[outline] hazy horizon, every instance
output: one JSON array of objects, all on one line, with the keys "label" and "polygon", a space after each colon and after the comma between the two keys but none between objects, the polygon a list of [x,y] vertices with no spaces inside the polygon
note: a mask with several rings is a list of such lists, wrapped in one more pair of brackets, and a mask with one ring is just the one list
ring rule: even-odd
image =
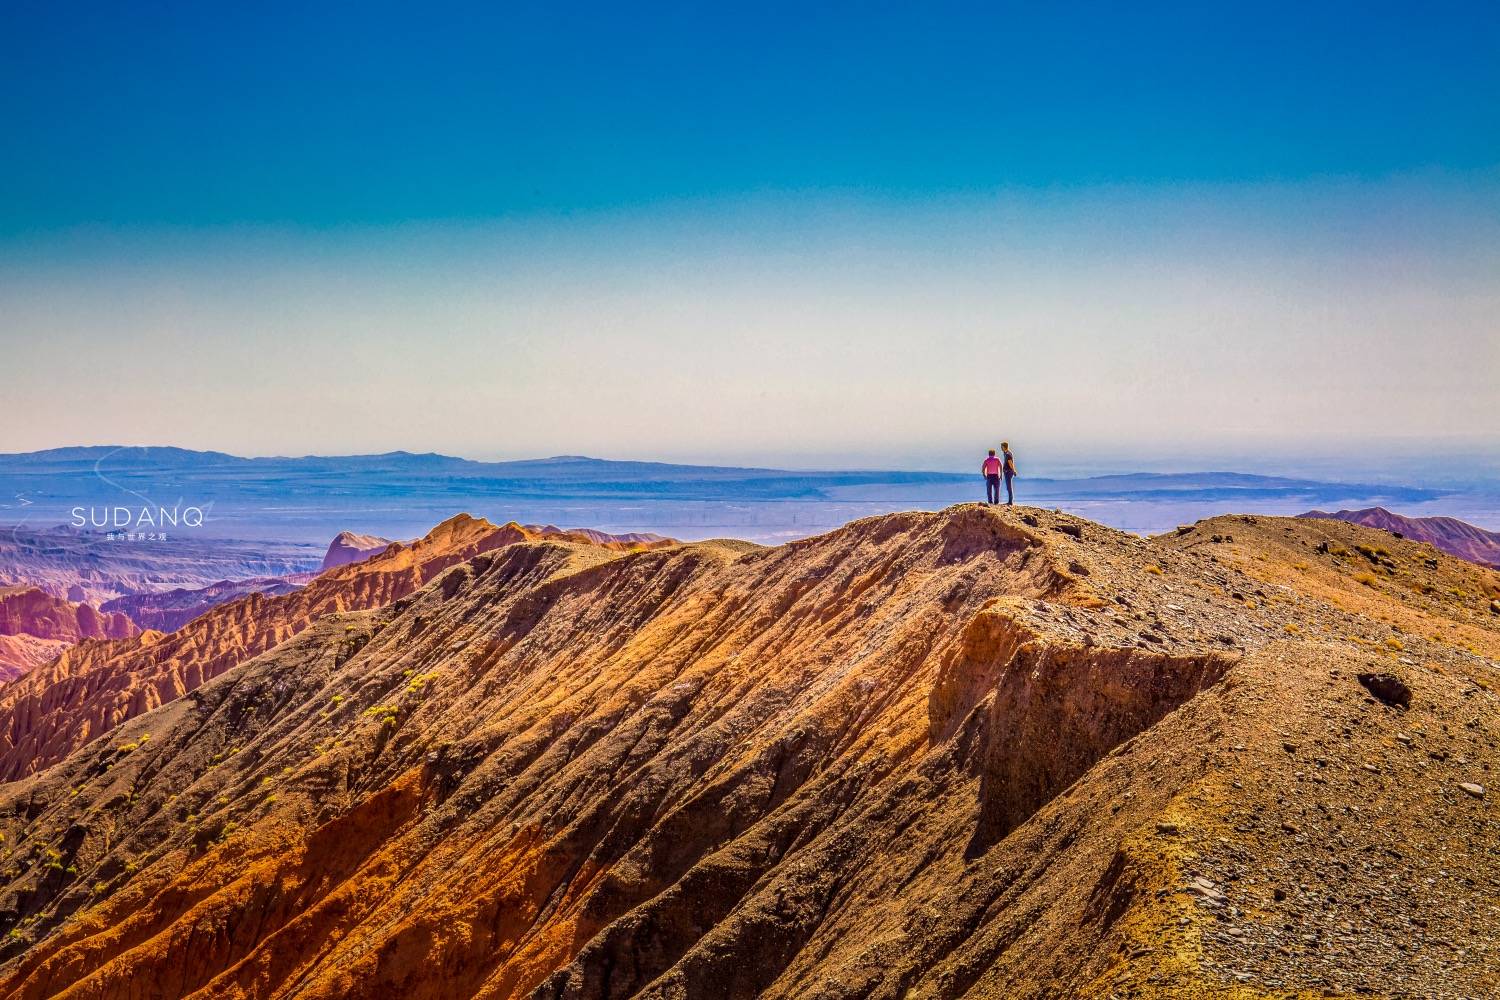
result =
[{"label": "hazy horizon", "polygon": [[[1373,454],[1332,456],[1243,455],[1202,453],[1173,456],[1093,454],[1072,449],[1035,455],[1022,479],[1050,478],[1065,479],[1134,474],[1241,473],[1336,482],[1404,485],[1434,488],[1500,485],[1500,455],[1493,451],[1465,453],[1430,453],[1417,444],[1410,453],[1388,443]],[[71,448],[175,448],[191,451],[224,453],[236,458],[342,458],[403,452],[416,455],[432,454],[476,462],[522,462],[567,457],[613,462],[634,462],[808,472],[893,472],[970,473],[985,449],[972,449],[944,464],[935,452],[903,462],[897,455],[887,464],[817,464],[797,461],[713,460],[700,455],[666,456],[642,452],[629,454],[589,454],[576,450],[545,454],[526,452],[484,455],[460,454],[433,448],[388,448],[356,453],[315,450],[250,453],[172,443],[71,442],[18,452],[0,451],[0,457]]]},{"label": "hazy horizon", "polygon": [[[160,515],[179,529],[195,535],[314,542],[349,529],[390,538],[424,535],[431,526],[462,510],[498,522],[548,523],[610,531],[652,531],[678,538],[739,537],[768,543],[816,534],[864,517],[899,511],[939,509],[979,498],[981,481],[972,468],[967,472],[745,470],[573,458],[496,467],[429,460],[432,455],[247,460],[219,454],[144,453],[137,449],[97,448],[58,462],[0,455],[0,521],[41,527],[60,523],[75,531],[119,526],[142,511],[188,510],[196,521],[180,529],[181,517]],[[1046,477],[1041,472],[1024,474],[1017,483],[1018,502],[1044,508],[1057,508],[1126,530],[1145,534],[1223,513],[1297,515],[1310,510],[1362,509],[1376,506],[1418,516],[1444,513],[1482,526],[1496,523],[1500,488],[1472,485],[1454,490],[1433,485],[1190,473],[1176,476]]]}]

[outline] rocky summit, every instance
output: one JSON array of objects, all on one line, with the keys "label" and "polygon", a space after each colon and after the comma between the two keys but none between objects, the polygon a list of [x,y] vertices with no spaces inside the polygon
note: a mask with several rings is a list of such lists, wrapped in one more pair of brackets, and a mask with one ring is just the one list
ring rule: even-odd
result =
[{"label": "rocky summit", "polygon": [[735,541],[634,546],[455,520],[420,542],[335,569],[296,594],[231,601],[173,634],[88,642],[0,692],[0,732],[11,733],[0,794],[0,997],[815,998],[1474,998],[1500,995],[1500,792],[1496,792],[1500,575],[1412,540],[1338,521],[1225,516],[1145,539],[1056,512],[963,505],[938,513],[889,514],[771,549]]},{"label": "rocky summit", "polygon": [[391,544],[391,540],[376,536],[348,531],[343,531],[336,536],[330,544],[323,560],[321,568],[326,570],[366,559],[384,550]]}]

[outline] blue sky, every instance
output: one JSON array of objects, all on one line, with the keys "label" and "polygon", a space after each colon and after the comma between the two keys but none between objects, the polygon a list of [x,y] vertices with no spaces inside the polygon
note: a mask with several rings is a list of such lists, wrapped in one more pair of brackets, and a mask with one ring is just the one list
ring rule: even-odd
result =
[{"label": "blue sky", "polygon": [[[493,457],[558,450],[829,464],[845,457],[928,465],[957,459],[960,438],[1002,423],[1053,447],[1119,454],[1118,433],[1147,451],[1251,450],[1259,440],[1336,452],[1344,441],[1483,449],[1500,431],[1476,394],[1497,372],[1495,208],[1500,205],[1500,6],[1492,4],[980,5],[265,5],[8,3],[0,21],[0,308],[12,362],[0,385],[40,419],[0,433],[0,450],[84,442],[104,420],[141,443],[176,443],[257,453],[413,446]],[[343,376],[373,399],[426,372],[403,422],[316,404],[309,367],[348,364]],[[1351,382],[1376,387],[1381,404],[1360,413],[1358,392],[1321,389],[1340,409],[1327,420],[1291,369],[1336,358]],[[1210,404],[1230,391],[1253,391],[1258,404],[1187,421],[1169,402]],[[1006,372],[1018,412],[989,409],[996,372]],[[1074,407],[1039,418],[1082,372]],[[621,385],[621,372],[657,372],[650,386]],[[133,371],[78,362],[133,357]],[[509,369],[474,381],[473,361]]]},{"label": "blue sky", "polygon": [[9,153],[0,164],[5,232],[81,224],[380,223],[585,210],[770,191],[873,191],[901,199],[1000,187],[1270,180],[1492,168],[1500,159],[1500,9],[1494,4],[1127,4],[537,5],[108,4],[8,3],[0,75]]}]

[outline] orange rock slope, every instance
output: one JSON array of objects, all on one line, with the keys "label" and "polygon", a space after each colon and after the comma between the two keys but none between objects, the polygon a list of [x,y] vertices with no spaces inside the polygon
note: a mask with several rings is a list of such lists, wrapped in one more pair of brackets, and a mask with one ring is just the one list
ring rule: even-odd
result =
[{"label": "orange rock slope", "polygon": [[124,638],[137,635],[140,629],[124,614],[102,612],[87,604],[68,601],[55,597],[36,587],[16,586],[0,589],[0,680],[8,680],[55,656],[62,649],[85,638]]},{"label": "orange rock slope", "polygon": [[395,545],[378,557],[329,570],[298,591],[271,597],[256,593],[215,608],[169,635],[150,630],[126,641],[82,643],[0,691],[0,778],[8,780],[47,766],[120,723],[193,690],[207,680],[293,636],[320,617],[335,612],[380,607],[415,590],[444,569],[495,548],[532,539],[536,535],[514,523],[499,526],[461,514],[436,527],[427,537],[409,545]]},{"label": "orange rock slope", "polygon": [[[69,754],[51,769],[0,788],[0,997],[807,998],[1482,997],[1500,990],[1494,894],[1500,882],[1495,662],[1452,635],[1496,636],[1471,587],[1500,588],[1495,575],[1417,547],[1391,550],[1397,569],[1368,586],[1353,548],[1376,534],[1336,522],[1220,518],[1164,539],[1137,539],[1062,514],[965,506],[936,514],[892,514],[777,548],[710,542],[626,554],[566,540],[518,541],[451,565],[385,608],[324,616],[293,638]],[[423,566],[417,548],[393,556]]]}]

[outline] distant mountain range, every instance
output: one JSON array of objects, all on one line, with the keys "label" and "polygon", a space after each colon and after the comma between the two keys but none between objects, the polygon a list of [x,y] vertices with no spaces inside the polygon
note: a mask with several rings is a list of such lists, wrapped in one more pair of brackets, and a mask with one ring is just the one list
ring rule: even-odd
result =
[{"label": "distant mountain range", "polygon": [[[204,513],[204,523],[180,534],[321,544],[343,530],[390,538],[414,538],[457,508],[502,521],[591,527],[612,533],[657,532],[687,539],[729,536],[767,542],[807,536],[860,517],[904,509],[935,509],[983,496],[977,465],[974,472],[863,470],[804,471],[608,460],[571,455],[524,461],[482,462],[432,453],[251,458],[174,448],[97,446],[0,455],[0,523],[94,525],[119,519],[195,506]],[[1018,501],[1079,512],[1129,530],[1149,533],[1218,513],[1251,509],[1288,515],[1313,506],[1413,505],[1439,499],[1444,491],[1413,487],[1342,483],[1228,472],[1118,474],[1080,479],[1020,478]]]},{"label": "distant mountain range", "polygon": [[[430,482],[436,478],[493,483],[526,483],[537,489],[565,483],[570,491],[580,485],[615,490],[630,484],[649,492],[660,484],[727,484],[738,490],[748,483],[758,484],[760,490],[789,494],[815,486],[824,488],[866,484],[960,484],[972,487],[978,472],[875,470],[796,470],[612,460],[569,454],[539,459],[484,462],[433,453],[391,452],[373,455],[244,458],[223,453],[167,447],[89,446],[0,455],[0,476],[39,484],[54,476],[63,482],[121,475],[131,480],[177,471],[213,482],[280,477],[314,481],[323,476],[377,476],[396,483],[412,476]],[[1142,492],[1221,491],[1256,492],[1337,488],[1387,492],[1411,499],[1430,499],[1442,492],[1419,488],[1362,485],[1230,472],[1117,474],[1073,479],[1027,477],[1032,486],[1079,494],[1137,494]]]},{"label": "distant mountain range", "polygon": [[1407,517],[1379,507],[1357,510],[1340,510],[1332,513],[1318,510],[1303,513],[1302,518],[1335,519],[1395,533],[1405,538],[1426,542],[1443,551],[1469,561],[1500,569],[1500,532],[1489,531],[1452,517]]}]

